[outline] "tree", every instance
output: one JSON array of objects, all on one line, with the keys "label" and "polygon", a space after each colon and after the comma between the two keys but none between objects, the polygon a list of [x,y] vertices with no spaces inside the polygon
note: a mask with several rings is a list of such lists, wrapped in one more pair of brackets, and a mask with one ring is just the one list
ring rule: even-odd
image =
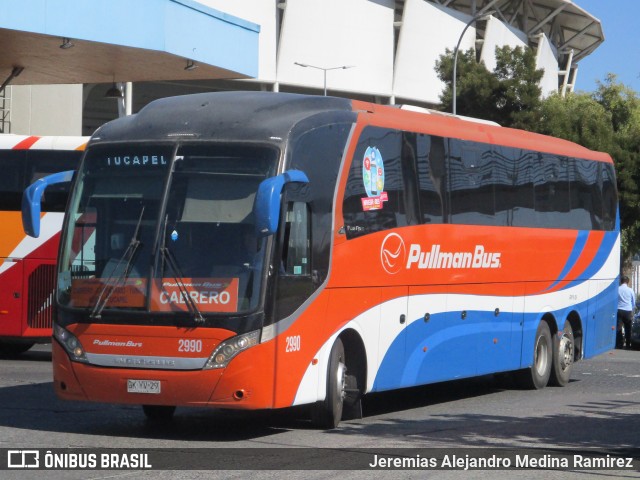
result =
[{"label": "tree", "polygon": [[[495,121],[502,125],[534,131],[569,140],[591,149],[610,153],[616,166],[620,213],[623,262],[628,262],[633,254],[640,252],[640,100],[635,92],[617,81],[615,75],[609,74],[603,82],[598,82],[596,93],[572,93],[563,98],[556,94],[542,100],[539,85],[543,72],[535,69],[535,58],[532,49],[517,47],[496,48],[496,70],[490,73],[482,62],[476,62],[476,52],[472,49],[458,54],[457,102],[459,114]],[[447,49],[435,65],[438,76],[446,85],[440,97],[440,109],[451,112],[453,53]]]},{"label": "tree", "polygon": [[496,60],[497,64],[493,75],[498,79],[498,88],[495,94],[497,108],[503,118],[509,119],[506,125],[517,128],[524,128],[537,122],[539,110],[541,103],[541,90],[539,83],[544,73],[542,69],[536,69],[535,53],[532,49],[519,47],[513,49],[508,46],[496,47]]},{"label": "tree", "polygon": [[[457,61],[457,80],[456,84],[457,100],[457,114],[497,121],[495,104],[493,102],[493,93],[497,88],[497,79],[486,68],[483,63],[476,62],[476,54],[474,49],[470,49],[465,52],[459,51]],[[440,104],[439,108],[443,111],[451,112],[453,103],[452,88],[453,62],[453,52],[447,49],[445,54],[436,62],[436,69],[439,78],[447,84],[445,89],[440,96]]]},{"label": "tree", "polygon": [[[521,128],[535,122],[539,111],[541,90],[539,84],[544,71],[535,69],[535,56],[532,50],[528,48],[504,46],[496,48],[496,70],[490,73],[483,62],[477,62],[475,50],[471,49],[458,53],[457,75],[456,88],[458,112],[463,115],[494,121],[505,126]],[[440,108],[444,111],[452,111],[452,102],[453,52],[447,49],[436,63],[436,71],[439,77],[446,85],[440,96]]]},{"label": "tree", "polygon": [[529,126],[529,129],[557,137],[567,139],[591,149],[607,152],[613,157],[616,166],[620,213],[623,263],[628,261],[632,255],[640,251],[640,165],[640,101],[634,91],[616,81],[615,75],[609,74],[604,82],[598,82],[598,88],[594,94],[580,93],[572,93],[563,98],[558,95],[553,95],[542,101],[540,121]]},{"label": "tree", "polygon": [[620,205],[620,212],[622,235],[622,245],[623,261],[628,262],[634,254],[640,252],[640,174],[640,101],[634,91],[626,86],[617,82],[615,74],[609,74],[603,82],[598,82],[598,88],[593,97],[610,113],[613,132],[613,147],[609,152],[616,163]]},{"label": "tree", "polygon": [[541,102],[539,122],[530,124],[527,129],[572,141],[591,149],[610,152],[613,146],[614,134],[611,122],[611,114],[591,95],[585,93],[569,94],[564,98],[557,94],[552,95]]}]

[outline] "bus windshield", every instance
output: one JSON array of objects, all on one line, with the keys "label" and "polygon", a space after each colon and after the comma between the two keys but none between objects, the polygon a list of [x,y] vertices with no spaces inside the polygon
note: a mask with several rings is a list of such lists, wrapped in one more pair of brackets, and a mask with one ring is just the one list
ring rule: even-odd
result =
[{"label": "bus windshield", "polygon": [[91,310],[90,318],[96,320],[105,312],[115,309],[154,312],[183,312],[201,321],[209,314],[237,314],[258,308],[263,274],[266,240],[257,238],[253,213],[254,200],[259,184],[275,172],[276,154],[272,149],[198,144],[182,146],[175,152],[172,146],[119,146],[97,147],[89,151],[78,178],[78,184],[70,206],[67,234],[62,252],[58,285],[58,299],[63,306]]}]

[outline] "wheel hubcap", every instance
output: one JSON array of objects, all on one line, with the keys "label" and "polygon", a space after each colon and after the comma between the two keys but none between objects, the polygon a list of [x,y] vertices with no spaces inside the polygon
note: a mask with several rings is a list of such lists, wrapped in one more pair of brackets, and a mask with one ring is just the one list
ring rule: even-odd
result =
[{"label": "wheel hubcap", "polygon": [[563,371],[569,368],[573,362],[573,343],[569,337],[565,333],[561,339],[559,343],[559,358],[560,366]]}]

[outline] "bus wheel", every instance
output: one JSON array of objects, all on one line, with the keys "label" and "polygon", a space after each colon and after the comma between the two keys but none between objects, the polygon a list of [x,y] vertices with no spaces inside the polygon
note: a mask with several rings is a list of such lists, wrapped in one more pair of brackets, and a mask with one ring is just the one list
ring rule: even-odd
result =
[{"label": "bus wheel", "polygon": [[553,346],[553,368],[551,369],[550,384],[556,386],[565,386],[569,381],[574,361],[574,340],[572,327],[569,322],[565,322],[564,328],[554,337]]},{"label": "bus wheel", "polygon": [[342,417],[344,401],[346,394],[345,386],[346,372],[346,366],[343,342],[338,338],[331,349],[327,375],[327,388],[325,400],[317,403],[312,406],[312,421],[315,426],[326,429],[332,429],[337,427]]},{"label": "bus wheel", "polygon": [[153,405],[143,405],[142,407],[145,415],[149,420],[154,421],[166,421],[172,418],[176,408],[175,406]]},{"label": "bus wheel", "polygon": [[553,343],[550,331],[546,322],[541,321],[538,327],[535,338],[533,356],[533,365],[528,369],[522,371],[519,379],[522,386],[529,389],[542,389],[547,385],[551,372],[553,356],[552,350],[553,348]]}]

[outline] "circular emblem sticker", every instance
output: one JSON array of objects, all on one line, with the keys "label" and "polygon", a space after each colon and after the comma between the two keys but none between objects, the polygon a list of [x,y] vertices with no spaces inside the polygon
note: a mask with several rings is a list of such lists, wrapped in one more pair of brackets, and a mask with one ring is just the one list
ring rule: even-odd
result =
[{"label": "circular emblem sticker", "polygon": [[404,241],[402,237],[396,233],[389,233],[384,239],[381,245],[380,258],[383,269],[389,274],[397,274],[406,264],[406,249]]},{"label": "circular emblem sticker", "polygon": [[379,197],[384,190],[384,168],[382,156],[379,150],[375,147],[368,147],[364,154],[363,163],[363,182],[368,197]]}]

